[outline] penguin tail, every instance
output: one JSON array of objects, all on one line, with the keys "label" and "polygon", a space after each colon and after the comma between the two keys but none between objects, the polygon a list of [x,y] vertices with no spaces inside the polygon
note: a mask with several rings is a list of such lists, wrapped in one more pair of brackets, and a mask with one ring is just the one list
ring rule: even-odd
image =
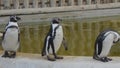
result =
[{"label": "penguin tail", "polygon": [[42,56],[46,55],[42,53],[41,56]]},{"label": "penguin tail", "polygon": [[93,56],[93,59],[97,60],[101,60],[100,59],[95,53]]},{"label": "penguin tail", "polygon": [[41,56],[45,56],[46,55],[45,51],[42,51]]}]

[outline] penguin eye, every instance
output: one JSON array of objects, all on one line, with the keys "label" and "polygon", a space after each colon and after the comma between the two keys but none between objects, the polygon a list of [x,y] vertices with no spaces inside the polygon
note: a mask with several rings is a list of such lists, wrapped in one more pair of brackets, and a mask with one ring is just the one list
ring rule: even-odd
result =
[{"label": "penguin eye", "polygon": [[15,22],[17,22],[17,16],[10,16],[10,21]]},{"label": "penguin eye", "polygon": [[16,16],[14,16],[14,20],[16,20],[17,22]]}]

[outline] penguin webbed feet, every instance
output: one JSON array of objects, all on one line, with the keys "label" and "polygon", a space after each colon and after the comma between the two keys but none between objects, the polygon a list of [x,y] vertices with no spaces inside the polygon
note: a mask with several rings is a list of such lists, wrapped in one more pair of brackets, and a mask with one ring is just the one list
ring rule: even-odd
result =
[{"label": "penguin webbed feet", "polygon": [[12,52],[12,53],[9,58],[15,58],[16,56],[16,52]]},{"label": "penguin webbed feet", "polygon": [[104,57],[99,59],[103,62],[108,62],[113,60],[110,58]]},{"label": "penguin webbed feet", "polygon": [[8,51],[5,51],[3,55],[1,56],[4,57],[6,57],[4,58],[9,57]]},{"label": "penguin webbed feet", "polygon": [[103,62],[107,62],[112,61],[112,59],[107,57],[103,57],[101,58],[95,55],[94,54],[93,59],[98,60]]},{"label": "penguin webbed feet", "polygon": [[15,58],[16,56],[16,52],[10,51],[11,52],[5,51],[3,55],[1,56],[3,57],[7,58],[5,57],[11,58]]}]

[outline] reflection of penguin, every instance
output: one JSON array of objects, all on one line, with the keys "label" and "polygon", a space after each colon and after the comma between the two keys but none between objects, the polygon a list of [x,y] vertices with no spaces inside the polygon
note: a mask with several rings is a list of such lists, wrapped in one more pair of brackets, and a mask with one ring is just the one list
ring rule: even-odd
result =
[{"label": "reflection of penguin", "polygon": [[[57,59],[63,59],[63,57],[58,57],[56,54],[56,53],[60,47],[61,44],[63,40],[64,43],[65,40],[63,38],[63,31],[62,26],[58,23],[62,20],[58,18],[54,18],[52,21],[52,22],[49,32],[46,37],[45,39],[44,46],[42,52],[42,56],[46,55],[48,60],[53,61],[55,61]],[[53,54],[54,56],[54,58],[53,59],[49,57],[49,54]],[[66,45],[64,45],[66,50],[67,50],[67,49]]]},{"label": "reflection of penguin", "polygon": [[5,52],[4,53],[2,57],[6,57],[13,58],[16,56],[16,52],[19,46],[19,28],[17,22],[19,19],[20,21],[20,18],[16,16],[10,16],[10,20],[5,29],[5,33],[4,31],[2,41],[2,46]]},{"label": "reflection of penguin", "polygon": [[111,48],[113,44],[114,43],[118,42],[120,38],[119,34],[115,31],[111,30],[104,30],[104,31],[100,33],[96,40],[95,45],[95,50],[93,58],[94,59],[104,62],[107,62],[113,60],[109,58],[107,58],[108,53],[109,53]]}]

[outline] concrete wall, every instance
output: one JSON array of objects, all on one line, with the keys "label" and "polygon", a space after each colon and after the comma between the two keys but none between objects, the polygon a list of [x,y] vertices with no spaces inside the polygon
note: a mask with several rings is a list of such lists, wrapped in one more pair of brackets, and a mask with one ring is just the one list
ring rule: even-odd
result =
[{"label": "concrete wall", "polygon": [[57,7],[70,6],[74,6],[85,5],[100,4],[105,4],[116,3],[120,3],[118,0],[67,0],[69,1],[65,0],[0,0],[0,10],[11,9],[19,9],[34,8],[38,8],[53,7]]},{"label": "concrete wall", "polygon": [[111,3],[107,4],[97,4],[87,5],[73,6],[68,6],[64,7],[66,6],[62,7],[53,7],[39,8],[33,8],[19,9],[5,10],[0,10],[0,16],[5,15],[18,14],[28,14],[41,13],[45,13],[56,12],[60,12],[71,11],[75,11],[88,10],[102,9],[113,8],[119,8],[120,7],[120,3]]},{"label": "concrete wall", "polygon": [[114,0],[112,3],[108,0],[107,1],[107,2],[103,0],[96,0],[98,1],[94,0],[95,1],[91,0],[71,0],[67,1],[63,0],[0,0],[0,15],[4,15],[19,14],[24,14],[39,13],[54,12],[69,11],[84,10],[98,9],[113,8],[119,8],[120,6],[120,2],[118,0]]}]

